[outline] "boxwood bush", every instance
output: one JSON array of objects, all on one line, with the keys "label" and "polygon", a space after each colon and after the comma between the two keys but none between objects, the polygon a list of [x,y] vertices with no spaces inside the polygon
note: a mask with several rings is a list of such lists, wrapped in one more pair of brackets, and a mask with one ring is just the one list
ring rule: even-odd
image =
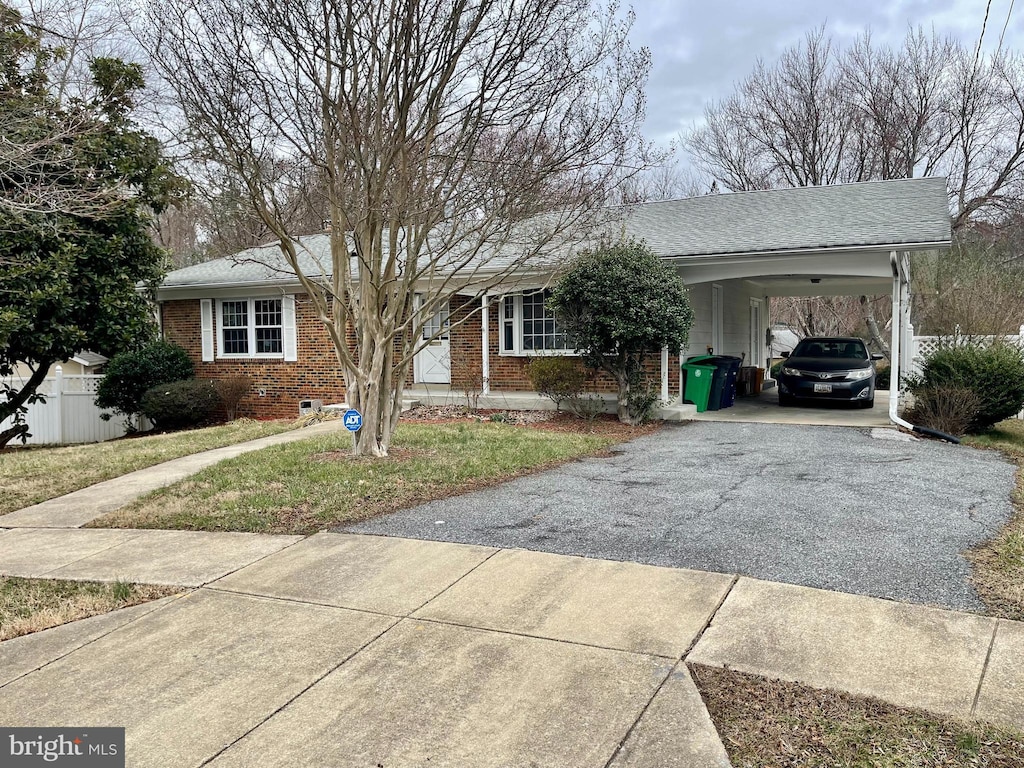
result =
[{"label": "boxwood bush", "polygon": [[141,403],[141,412],[158,428],[164,430],[174,430],[204,425],[213,421],[221,406],[221,399],[213,382],[209,380],[188,379],[154,387],[144,393]]},{"label": "boxwood bush", "polygon": [[155,341],[135,350],[118,354],[109,361],[104,370],[104,376],[97,390],[96,404],[102,408],[111,408],[126,416],[140,413],[143,395],[150,389],[158,385],[192,378],[195,374],[193,363],[183,348],[165,341]]},{"label": "boxwood bush", "polygon": [[911,393],[925,392],[942,387],[971,390],[977,398],[977,411],[968,425],[967,431],[975,434],[989,429],[997,423],[1018,413],[1024,406],[1024,355],[1019,348],[1002,342],[988,347],[961,345],[940,348],[923,362],[921,376],[907,380]]}]

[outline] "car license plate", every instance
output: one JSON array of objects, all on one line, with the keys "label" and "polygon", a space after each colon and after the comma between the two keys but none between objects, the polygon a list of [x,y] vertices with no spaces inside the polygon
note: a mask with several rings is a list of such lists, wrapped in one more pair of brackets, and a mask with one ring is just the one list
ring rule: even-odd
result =
[{"label": "car license plate", "polygon": [[816,393],[832,393],[832,385],[823,383],[815,383],[812,390]]}]

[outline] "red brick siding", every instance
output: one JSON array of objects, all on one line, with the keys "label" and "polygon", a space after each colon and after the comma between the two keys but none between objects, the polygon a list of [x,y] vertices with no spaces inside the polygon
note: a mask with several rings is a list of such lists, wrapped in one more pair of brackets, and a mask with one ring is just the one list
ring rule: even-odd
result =
[{"label": "red brick siding", "polygon": [[[452,387],[457,389],[462,386],[477,372],[474,366],[479,366],[481,360],[482,342],[482,319],[479,309],[479,301],[470,303],[464,299],[453,299],[450,306],[453,323],[469,314],[473,309],[478,311],[451,332]],[[492,391],[512,391],[529,392],[533,389],[525,368],[533,358],[529,356],[509,356],[500,354],[499,301],[492,301],[489,308],[489,347],[490,387]],[[613,378],[602,372],[591,373],[591,391],[613,393],[618,390]],[[661,375],[661,359],[660,352],[649,356],[645,366],[652,385],[660,391]],[[679,379],[678,354],[671,354],[669,360],[670,397],[678,393]],[[579,358],[572,358],[577,364],[583,365]]]},{"label": "red brick siding", "polygon": [[[199,299],[164,301],[161,307],[164,338],[186,349],[195,364],[197,377],[214,379],[245,375],[253,379],[253,391],[242,400],[239,414],[258,418],[288,418],[297,416],[299,399],[321,399],[326,403],[345,402],[345,384],[331,342],[321,322],[314,316],[310,302],[301,294],[296,296],[297,362],[287,362],[277,359],[237,359],[203,362],[201,352],[200,303]],[[461,297],[452,297],[450,308],[453,327],[450,337],[453,388],[459,389],[481,375],[482,345],[480,303]],[[492,302],[489,310],[490,386],[492,391],[533,391],[525,369],[532,356],[501,356],[500,351],[499,302]],[[616,392],[614,381],[604,373],[592,374],[590,390],[597,392]],[[649,357],[647,368],[652,386],[659,390],[661,378],[660,354]],[[678,390],[679,373],[677,355],[670,355],[670,394],[674,396]],[[410,364],[405,384],[413,385],[413,368]],[[346,337],[353,348],[355,340],[350,330]],[[214,311],[214,333],[216,339],[217,317]],[[265,389],[265,396],[259,398],[257,391]]]},{"label": "red brick siding", "polygon": [[[240,415],[258,418],[297,418],[299,399],[321,399],[325,403],[345,402],[345,385],[333,346],[322,324],[313,314],[311,305],[304,295],[297,295],[295,303],[297,347],[297,362],[288,362],[278,359],[241,359],[202,361],[199,299],[166,301],[161,306],[163,333],[166,339],[185,348],[195,364],[197,377],[214,379],[245,375],[253,379],[252,392],[243,399],[240,405]],[[214,333],[216,338],[218,319],[214,311]],[[265,397],[257,396],[260,389],[265,390]]]}]

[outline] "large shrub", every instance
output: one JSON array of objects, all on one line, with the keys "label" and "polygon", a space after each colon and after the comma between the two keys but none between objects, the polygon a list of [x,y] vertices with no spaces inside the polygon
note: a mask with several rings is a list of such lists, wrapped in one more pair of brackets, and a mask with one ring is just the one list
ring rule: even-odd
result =
[{"label": "large shrub", "polygon": [[997,423],[1018,413],[1024,406],[1024,355],[1018,347],[1000,343],[987,347],[964,345],[942,347],[925,360],[920,376],[908,382],[910,391],[915,394],[942,387],[971,390],[977,398],[977,411],[966,429],[972,433],[984,432]]},{"label": "large shrub", "polygon": [[650,413],[654,401],[642,373],[646,355],[660,353],[662,347],[677,349],[686,343],[693,316],[686,289],[677,271],[663,262],[643,243],[621,242],[606,245],[580,257],[555,286],[549,303],[571,345],[580,352],[589,366],[604,370],[614,378],[618,386],[618,417],[623,423],[638,424]]},{"label": "large shrub", "polygon": [[213,382],[208,380],[188,379],[154,387],[145,392],[141,400],[141,411],[158,429],[169,430],[180,429],[203,425],[211,422],[221,405],[221,399]]},{"label": "large shrub", "polygon": [[573,359],[557,356],[551,357],[536,357],[527,366],[526,372],[535,391],[553,401],[558,411],[562,403],[580,395],[583,391],[586,383],[586,374]]},{"label": "large shrub", "polygon": [[136,350],[118,354],[106,365],[104,377],[97,390],[96,404],[103,408],[111,408],[127,416],[140,413],[143,395],[154,386],[192,378],[195,373],[193,364],[185,350],[178,346],[164,341],[155,341]]}]

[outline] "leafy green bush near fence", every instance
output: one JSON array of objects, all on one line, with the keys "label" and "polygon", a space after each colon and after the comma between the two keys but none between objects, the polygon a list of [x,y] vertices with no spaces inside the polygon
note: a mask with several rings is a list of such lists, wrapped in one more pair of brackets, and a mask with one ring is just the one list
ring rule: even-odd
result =
[{"label": "leafy green bush near fence", "polygon": [[999,422],[1016,414],[1024,407],[1024,354],[1018,347],[1003,343],[986,347],[963,345],[942,347],[927,358],[922,365],[921,375],[907,378],[908,389],[916,396],[928,394],[938,388],[971,390],[977,399],[977,411],[967,424],[967,432],[975,434],[986,431]]}]

